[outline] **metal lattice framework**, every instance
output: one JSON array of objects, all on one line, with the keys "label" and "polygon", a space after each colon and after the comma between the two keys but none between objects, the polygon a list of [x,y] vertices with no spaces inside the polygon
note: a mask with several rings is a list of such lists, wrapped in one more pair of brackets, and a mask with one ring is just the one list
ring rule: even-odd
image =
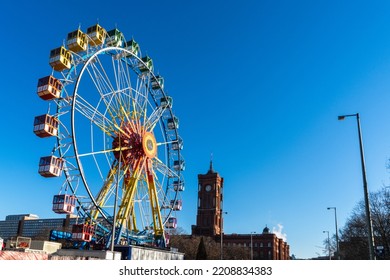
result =
[{"label": "metal lattice framework", "polygon": [[[101,28],[101,39],[98,32],[83,33],[79,30],[68,34],[68,49],[63,48],[57,53],[52,52],[50,61],[57,79],[62,83],[60,97],[48,100],[56,105],[56,112],[51,116],[59,121],[57,139],[52,155],[61,160],[61,169],[66,178],[59,193],[68,194],[75,198],[80,224],[93,226],[93,241],[107,245],[126,242],[149,243],[166,247],[166,229],[177,226],[173,211],[181,209],[180,191],[184,190],[184,180],[182,174],[184,167],[184,161],[181,153],[182,141],[178,133],[178,119],[174,114],[172,108],[172,98],[165,93],[163,79],[153,73],[153,61],[147,56],[142,57],[138,44],[133,40],[126,42],[123,34],[116,29],[108,32]],[[80,44],[80,38],[86,38]]]}]

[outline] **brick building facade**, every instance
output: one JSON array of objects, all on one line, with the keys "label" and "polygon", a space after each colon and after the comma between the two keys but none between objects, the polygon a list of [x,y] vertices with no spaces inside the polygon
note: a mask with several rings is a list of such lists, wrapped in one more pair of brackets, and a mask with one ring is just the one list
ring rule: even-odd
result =
[{"label": "brick building facade", "polygon": [[261,234],[223,234],[223,179],[219,174],[213,170],[212,162],[210,162],[210,167],[207,173],[198,175],[198,198],[196,224],[192,226],[192,235],[213,237],[217,242],[221,242],[221,232],[224,247],[246,247],[251,253],[251,257],[254,259],[277,260],[286,260],[290,259],[289,254],[289,245],[275,234],[270,232],[269,228],[265,227]]}]

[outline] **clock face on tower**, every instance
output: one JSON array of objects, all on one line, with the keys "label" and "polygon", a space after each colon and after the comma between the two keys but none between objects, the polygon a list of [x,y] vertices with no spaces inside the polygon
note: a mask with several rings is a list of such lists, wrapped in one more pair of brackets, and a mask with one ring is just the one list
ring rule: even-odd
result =
[{"label": "clock face on tower", "polygon": [[205,189],[208,193],[210,191],[212,187],[210,186],[212,185],[206,185]]}]

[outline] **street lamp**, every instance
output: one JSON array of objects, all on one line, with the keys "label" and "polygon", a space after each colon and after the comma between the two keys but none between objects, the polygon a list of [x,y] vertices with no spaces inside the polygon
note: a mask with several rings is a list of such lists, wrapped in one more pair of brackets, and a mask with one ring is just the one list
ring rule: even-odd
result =
[{"label": "street lamp", "polygon": [[337,259],[340,259],[339,248],[338,230],[337,221],[336,207],[327,207],[327,211],[328,210],[334,209],[335,221],[336,238],[336,245],[337,255]]},{"label": "street lamp", "polygon": [[228,212],[223,212],[222,209],[220,209],[221,215],[220,214],[221,218],[221,227],[220,232],[221,236],[220,241],[220,255],[222,261],[223,259],[223,214],[228,214]]},{"label": "street lamp", "polygon": [[251,260],[253,260],[253,234],[256,234],[256,232],[252,232],[250,233],[251,241]]},{"label": "street lamp", "polygon": [[328,248],[329,260],[331,260],[331,253],[330,244],[329,231],[323,231],[323,233],[327,233],[328,239],[327,237]]},{"label": "street lamp", "polygon": [[343,120],[347,117],[356,117],[357,121],[360,150],[361,162],[363,182],[364,194],[365,205],[366,219],[366,224],[368,232],[369,255],[370,259],[371,260],[375,260],[374,245],[374,240],[372,222],[369,201],[369,199],[367,183],[365,166],[364,155],[363,147],[362,138],[359,113],[355,113],[357,114],[344,115],[338,116],[338,120]]}]

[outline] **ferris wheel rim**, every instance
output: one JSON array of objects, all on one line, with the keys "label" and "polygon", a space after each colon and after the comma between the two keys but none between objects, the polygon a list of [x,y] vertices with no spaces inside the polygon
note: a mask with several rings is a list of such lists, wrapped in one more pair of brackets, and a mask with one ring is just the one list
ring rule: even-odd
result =
[{"label": "ferris wheel rim", "polygon": [[[114,47],[104,47],[98,50],[88,57],[79,73],[77,75],[77,80],[76,80],[72,96],[71,113],[71,127],[72,145],[74,149],[74,153],[76,162],[80,172],[80,176],[85,189],[86,189],[91,200],[102,216],[108,221],[108,218],[100,207],[98,207],[95,197],[92,193],[87,180],[86,179],[83,168],[83,165],[80,160],[77,142],[77,137],[75,129],[75,106],[78,95],[78,88],[80,80],[83,75],[85,70],[88,66],[98,55],[103,54],[109,54],[106,52],[113,51],[119,51],[130,55],[134,58],[140,63],[144,63],[141,58],[129,51],[121,47]],[[174,130],[176,139],[179,139],[179,135],[176,127]],[[174,200],[177,200],[179,189],[176,189],[175,193]],[[165,223],[171,215],[173,209],[171,209],[164,222]],[[163,89],[161,88],[159,89],[164,97],[168,97],[167,96]],[[174,116],[171,108],[168,108],[170,116]],[[151,71],[149,71],[149,74],[156,78],[155,74]],[[178,153],[178,158],[181,158],[180,150],[176,152]],[[181,178],[179,170],[177,178]],[[166,129],[164,126],[164,132]],[[169,149],[168,145],[166,149]]]}]

